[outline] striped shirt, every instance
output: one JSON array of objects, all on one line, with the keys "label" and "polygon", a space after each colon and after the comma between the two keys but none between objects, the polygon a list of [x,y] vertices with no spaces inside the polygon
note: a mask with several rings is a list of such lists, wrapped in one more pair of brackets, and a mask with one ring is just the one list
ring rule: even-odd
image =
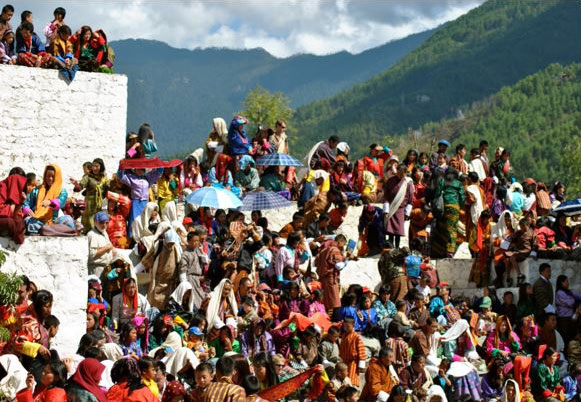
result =
[{"label": "striped shirt", "polygon": [[246,402],[246,395],[244,389],[238,385],[221,382],[211,382],[208,387],[203,390],[197,388],[192,393],[192,400],[199,402]]}]

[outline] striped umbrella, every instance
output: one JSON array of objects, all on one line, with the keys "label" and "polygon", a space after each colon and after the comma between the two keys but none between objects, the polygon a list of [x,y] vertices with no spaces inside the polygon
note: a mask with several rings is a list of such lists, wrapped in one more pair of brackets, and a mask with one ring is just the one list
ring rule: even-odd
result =
[{"label": "striped umbrella", "polygon": [[272,154],[268,154],[261,157],[256,161],[256,166],[301,166],[303,165],[299,160],[292,156],[287,154],[281,153],[274,153]]},{"label": "striped umbrella", "polygon": [[557,213],[563,213],[568,216],[581,215],[581,199],[573,199],[565,201],[551,211]]},{"label": "striped umbrella", "polygon": [[291,202],[282,196],[277,193],[270,191],[256,191],[248,193],[244,198],[243,197],[241,210],[247,211],[262,210],[281,208],[290,206]]},{"label": "striped umbrella", "polygon": [[189,203],[204,207],[208,207],[220,209],[234,209],[240,207],[242,204],[241,200],[233,193],[229,190],[223,188],[213,187],[203,187],[193,192],[187,196],[186,201]]}]

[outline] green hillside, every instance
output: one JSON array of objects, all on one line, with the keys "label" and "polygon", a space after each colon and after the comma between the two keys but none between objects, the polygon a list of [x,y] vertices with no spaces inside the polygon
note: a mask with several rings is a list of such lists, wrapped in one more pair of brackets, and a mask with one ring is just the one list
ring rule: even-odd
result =
[{"label": "green hillside", "polygon": [[580,61],[579,32],[580,2],[568,0],[557,1],[541,0],[491,0],[438,30],[431,38],[384,73],[326,100],[317,101],[297,109],[296,119],[297,133],[292,139],[294,152],[298,154],[306,152],[311,144],[334,133],[350,143],[357,154],[363,153],[368,144],[420,126],[425,123],[456,115],[459,107],[482,99],[555,62],[566,64]]},{"label": "green hillside", "polygon": [[201,144],[209,132],[212,118],[219,116],[227,120],[242,108],[241,102],[248,92],[259,85],[271,91],[283,91],[292,101],[293,107],[330,96],[357,83],[362,82],[385,70],[420,45],[434,33],[433,29],[387,43],[381,46],[356,54],[345,52],[321,56],[309,55],[298,55],[286,58],[276,58],[262,49],[238,50],[213,48],[189,50],[173,48],[162,42],[147,40],[123,40],[112,43],[117,55],[116,72],[126,74],[128,78],[128,111],[127,126],[129,130],[135,130],[144,122],[149,122],[156,132],[161,154],[165,156],[188,149],[194,149]]},{"label": "green hillside", "polygon": [[502,88],[499,92],[485,100],[474,104],[465,112],[462,118],[445,120],[438,123],[428,123],[421,128],[422,138],[449,138],[453,144],[463,143],[469,147],[477,147],[480,139],[488,139],[492,152],[498,145],[511,150],[511,160],[516,176],[520,178],[533,177],[547,183],[568,179],[568,151],[581,141],[581,64],[577,63],[565,67],[554,63],[544,70],[525,78],[512,86]]}]

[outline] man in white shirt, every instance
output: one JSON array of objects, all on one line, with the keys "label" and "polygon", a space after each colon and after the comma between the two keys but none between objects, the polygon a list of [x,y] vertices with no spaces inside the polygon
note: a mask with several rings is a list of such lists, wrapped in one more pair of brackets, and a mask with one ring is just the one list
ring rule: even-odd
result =
[{"label": "man in white shirt", "polygon": [[110,264],[115,254],[115,248],[109,239],[107,232],[107,227],[109,220],[108,214],[104,211],[98,211],[95,216],[95,226],[88,234],[89,255],[87,264],[90,275],[100,276],[106,266]]}]

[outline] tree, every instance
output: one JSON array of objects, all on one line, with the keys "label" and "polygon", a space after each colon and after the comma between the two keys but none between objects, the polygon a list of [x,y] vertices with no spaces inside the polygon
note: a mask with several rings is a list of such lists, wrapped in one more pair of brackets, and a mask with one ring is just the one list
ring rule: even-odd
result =
[{"label": "tree", "polygon": [[290,99],[281,92],[272,93],[262,87],[258,86],[249,92],[243,102],[244,110],[239,113],[249,119],[249,133],[253,132],[260,126],[274,128],[276,121],[280,119],[285,121],[289,128],[290,122],[294,114],[294,110],[290,106]]},{"label": "tree", "polygon": [[568,198],[581,197],[581,144],[577,142],[569,145],[565,150],[564,157],[564,161],[566,176]]}]

